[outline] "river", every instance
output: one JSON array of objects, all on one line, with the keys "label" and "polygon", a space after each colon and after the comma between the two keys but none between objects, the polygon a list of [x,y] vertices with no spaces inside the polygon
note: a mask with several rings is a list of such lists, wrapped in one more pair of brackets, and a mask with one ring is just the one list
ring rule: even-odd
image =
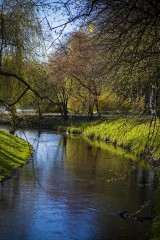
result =
[{"label": "river", "polygon": [[[140,239],[148,239],[148,232],[152,221],[147,221],[141,222],[133,220],[124,220],[117,214],[125,211],[136,216],[153,216],[154,195],[158,182],[156,174],[151,170],[141,164],[122,154],[117,151],[112,151],[108,148],[98,147],[85,140],[80,137],[72,137],[60,135],[49,131],[44,131],[40,134],[35,130],[17,130],[15,134],[22,138],[26,138],[35,147],[35,153],[33,159],[16,173],[13,178],[5,182],[0,188],[0,239],[3,240],[93,240]],[[1,128],[8,130],[8,127],[1,126]]]}]

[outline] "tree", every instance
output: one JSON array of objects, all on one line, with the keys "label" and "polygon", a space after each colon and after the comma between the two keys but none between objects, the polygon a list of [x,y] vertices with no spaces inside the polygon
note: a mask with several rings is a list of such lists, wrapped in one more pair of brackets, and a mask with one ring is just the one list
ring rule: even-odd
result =
[{"label": "tree", "polygon": [[[130,87],[130,91],[127,93],[133,92],[137,95],[142,95],[145,99],[145,107],[150,108],[150,100],[154,94],[153,100],[157,114],[158,113],[160,106],[159,88],[154,86],[159,86],[160,81],[156,79],[159,71],[159,50],[160,28],[159,22],[160,14],[160,5],[158,1],[142,0],[138,1],[132,0],[127,1],[117,0],[112,1],[112,0],[103,1],[93,0],[87,1],[83,0],[75,3],[78,10],[75,14],[70,6],[72,21],[81,18],[81,25],[87,27],[92,30],[92,35],[95,43],[100,50],[101,47],[102,58],[105,62],[105,68],[103,68],[103,73],[110,81],[115,82],[118,91],[121,86],[121,82],[126,84],[122,84],[122,89],[127,86],[126,93],[128,88],[127,84],[129,83]],[[144,71],[144,76],[140,73]],[[70,0],[67,4],[71,4]],[[132,96],[128,95],[128,99]],[[133,87],[134,91],[131,91]]]},{"label": "tree", "polygon": [[100,115],[99,108],[99,103],[98,99],[101,93],[104,83],[104,77],[101,73],[102,63],[102,59],[98,51],[98,49],[95,49],[91,38],[90,35],[83,31],[78,31],[71,34],[69,41],[69,72],[76,82],[78,92],[78,95],[83,97],[82,98],[88,103],[88,113],[90,114],[91,118],[93,117],[93,113],[94,107],[95,106],[98,114]]},{"label": "tree", "polygon": [[72,94],[73,80],[68,71],[68,59],[65,46],[61,46],[61,48],[54,54],[49,58],[48,67],[50,78],[49,76],[50,82],[50,84],[53,86],[54,90],[55,97],[60,109],[62,115],[65,120],[69,119],[68,118],[68,102]]},{"label": "tree", "polygon": [[[15,105],[12,103],[18,102],[18,99],[21,99],[29,89],[34,92],[34,89],[30,85],[25,79],[26,62],[29,58],[33,57],[33,48],[36,42],[35,39],[39,34],[39,28],[38,23],[35,16],[35,10],[32,1],[29,2],[25,0],[17,1],[4,0],[1,4],[0,19],[0,82],[2,89],[5,84],[9,91],[5,91],[1,92],[1,103],[5,102],[8,106]],[[11,96],[8,98],[8,94]]]}]

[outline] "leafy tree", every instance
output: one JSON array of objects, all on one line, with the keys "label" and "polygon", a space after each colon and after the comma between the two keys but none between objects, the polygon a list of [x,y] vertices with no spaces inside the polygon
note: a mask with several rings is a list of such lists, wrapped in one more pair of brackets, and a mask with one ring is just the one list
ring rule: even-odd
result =
[{"label": "leafy tree", "polygon": [[27,66],[26,62],[28,61],[26,59],[33,57],[33,47],[35,47],[36,39],[39,34],[39,28],[38,23],[35,16],[35,12],[32,1],[29,2],[25,0],[17,1],[4,0],[1,4],[0,19],[0,83],[2,87],[6,85],[6,91],[1,92],[1,103],[4,103],[10,106],[19,101],[25,94],[29,89],[34,92],[34,89],[30,85],[25,79],[25,71]]},{"label": "leafy tree", "polygon": [[62,115],[64,119],[68,119],[68,102],[72,94],[73,84],[73,80],[68,71],[68,60],[65,46],[62,46],[58,51],[49,58],[48,68],[50,77],[50,84],[53,86],[54,90],[55,97],[60,109]]},{"label": "leafy tree", "polygon": [[[149,110],[155,110],[156,114],[159,112],[160,105],[159,74],[159,29],[160,5],[158,1],[142,0],[138,1],[132,0],[126,1],[118,0],[110,1],[112,0],[102,1],[95,0],[75,2],[75,6],[78,11],[76,12],[72,11],[72,7],[70,7],[71,14],[70,15],[73,21],[77,19],[81,19],[81,26],[87,26],[92,32],[94,42],[101,51],[103,62],[105,61],[105,66],[102,70],[107,79],[113,82],[114,90],[116,85],[117,87],[116,91],[120,92],[121,88],[122,98],[126,97],[126,93],[128,93],[128,98],[133,98],[133,94],[135,94],[135,100],[142,96],[145,100],[145,107]],[[71,4],[70,0],[67,4]]]},{"label": "leafy tree", "polygon": [[104,83],[104,77],[101,73],[102,63],[102,59],[98,51],[98,49],[95,49],[91,38],[90,35],[83,31],[78,31],[73,33],[70,37],[69,42],[69,72],[70,74],[74,79],[77,83],[75,84],[78,86],[77,90],[79,95],[88,103],[88,112],[91,116],[92,117],[93,115],[93,111],[95,105],[98,114],[100,114],[99,109],[99,103],[98,99],[101,93]]}]

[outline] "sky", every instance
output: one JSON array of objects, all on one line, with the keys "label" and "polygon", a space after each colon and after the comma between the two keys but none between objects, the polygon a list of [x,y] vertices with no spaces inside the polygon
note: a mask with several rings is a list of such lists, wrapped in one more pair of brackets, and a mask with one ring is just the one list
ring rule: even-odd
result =
[{"label": "sky", "polygon": [[44,37],[45,49],[46,47],[45,51],[47,55],[49,54],[56,49],[57,44],[64,39],[64,36],[72,32],[76,27],[73,23],[74,22],[66,24],[68,22],[68,18],[69,16],[67,15],[66,8],[61,8],[62,4],[62,1],[60,1],[60,5],[56,4],[56,1],[45,1],[46,5],[48,3],[52,3],[50,8],[39,8],[38,13],[38,17],[40,22],[43,27]]}]

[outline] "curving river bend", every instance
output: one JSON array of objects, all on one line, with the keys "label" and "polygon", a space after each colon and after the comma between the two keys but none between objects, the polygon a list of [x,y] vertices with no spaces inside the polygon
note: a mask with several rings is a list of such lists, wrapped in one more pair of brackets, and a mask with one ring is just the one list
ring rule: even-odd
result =
[{"label": "curving river bend", "polygon": [[[0,186],[0,239],[5,240],[89,240],[144,239],[148,239],[148,232],[152,221],[144,221],[143,223],[136,221],[125,221],[117,214],[125,210],[132,214],[138,211],[140,216],[152,216],[155,190],[159,184],[155,173],[123,155],[119,155],[115,150],[115,152],[92,145],[88,142],[78,137],[73,138],[46,131],[40,134],[35,130],[25,130],[25,135],[20,129],[15,133],[22,138],[27,137],[28,141],[35,147],[35,154],[33,160],[23,168],[18,171],[14,177]],[[7,128],[2,126],[0,128]]]}]

